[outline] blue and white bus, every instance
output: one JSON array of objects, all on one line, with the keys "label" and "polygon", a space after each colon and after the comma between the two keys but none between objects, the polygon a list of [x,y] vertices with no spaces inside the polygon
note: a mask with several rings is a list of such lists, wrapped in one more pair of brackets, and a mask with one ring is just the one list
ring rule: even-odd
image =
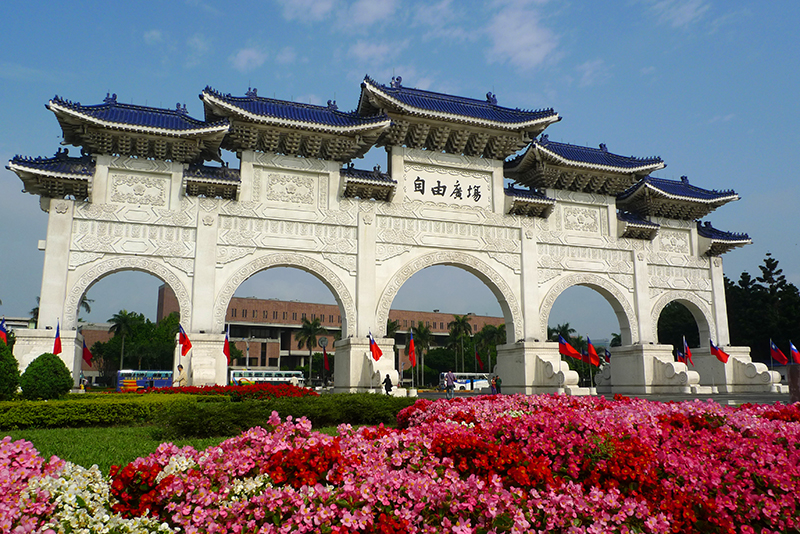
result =
[{"label": "blue and white bus", "polygon": [[156,388],[171,387],[173,384],[173,372],[164,370],[120,370],[117,374],[117,392],[127,392],[150,388]]},{"label": "blue and white bus", "polygon": [[256,370],[244,368],[229,368],[229,385],[242,385],[258,383],[271,383],[275,384],[284,383],[290,383],[301,387],[305,387],[305,379],[303,373],[299,371],[263,370]]},{"label": "blue and white bus", "polygon": [[[490,378],[488,373],[464,373],[454,372],[455,380],[455,390],[459,391],[490,389]],[[445,373],[440,373],[440,382],[439,387],[443,390],[446,388]]]}]

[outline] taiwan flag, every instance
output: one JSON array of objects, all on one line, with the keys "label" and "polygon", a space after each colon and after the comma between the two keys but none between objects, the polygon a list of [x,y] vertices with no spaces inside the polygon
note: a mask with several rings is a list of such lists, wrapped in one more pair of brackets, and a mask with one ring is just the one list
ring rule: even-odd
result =
[{"label": "taiwan flag", "polygon": [[409,356],[410,363],[412,368],[416,366],[416,358],[415,345],[413,337],[413,329],[409,332],[410,336],[408,348]]},{"label": "taiwan flag", "polygon": [[772,358],[780,363],[784,365],[788,364],[788,360],[781,350],[776,346],[772,340],[770,340],[770,353]]},{"label": "taiwan flag", "polygon": [[7,331],[5,324],[5,319],[3,318],[1,319],[0,320],[0,338],[4,343],[8,344]]},{"label": "taiwan flag", "polygon": [[369,334],[370,352],[373,358],[377,362],[381,358],[382,354],[381,350],[375,341],[370,330]]},{"label": "taiwan flag", "polygon": [[[227,360],[227,364],[230,365],[231,361],[230,353],[229,330],[229,328],[226,332],[225,337],[223,348],[223,354],[226,356]],[[188,342],[188,338],[187,336],[187,340]]]},{"label": "taiwan flag", "polygon": [[588,363],[595,366],[600,367],[600,360],[596,350],[587,335],[588,354],[589,358]]},{"label": "taiwan flag", "polygon": [[326,371],[330,371],[329,362],[327,353],[326,348],[327,347],[323,346],[323,354],[324,368]]},{"label": "taiwan flag", "polygon": [[723,363],[727,363],[729,358],[728,354],[714,344],[713,340],[709,340],[710,342],[710,350],[711,354],[715,356]]},{"label": "taiwan flag", "polygon": [[795,363],[800,364],[800,352],[798,352],[797,348],[793,345],[791,341],[790,342],[790,350],[792,358],[794,362]]},{"label": "taiwan flag", "polygon": [[93,357],[89,349],[87,348],[85,340],[83,342],[82,356],[87,365],[91,366],[92,364],[92,359]]},{"label": "taiwan flag", "polygon": [[62,345],[60,335],[60,325],[61,324],[57,323],[56,337],[55,338],[54,345],[53,354],[56,355],[60,354],[62,351]]},{"label": "taiwan flag", "polygon": [[186,355],[192,347],[192,345],[186,333],[179,323],[179,339],[178,341],[181,346],[181,356],[186,356]]},{"label": "taiwan flag", "polygon": [[484,369],[484,365],[479,355],[477,348],[475,350],[475,355],[477,362],[479,365],[481,371],[485,370]]},{"label": "taiwan flag", "polygon": [[683,340],[683,352],[685,360],[687,360],[693,367],[694,365],[691,353],[690,348],[689,348],[684,335]]},{"label": "taiwan flag", "polygon": [[604,349],[604,357],[605,355],[606,362],[610,363],[611,358],[611,354],[608,349]]},{"label": "taiwan flag", "polygon": [[571,357],[582,361],[583,359],[582,355],[567,342],[563,337],[564,336],[559,335],[559,353],[562,355]]},{"label": "taiwan flag", "polygon": [[676,353],[676,357],[677,361],[682,363],[686,363],[686,360],[683,353],[679,350],[677,350]]}]

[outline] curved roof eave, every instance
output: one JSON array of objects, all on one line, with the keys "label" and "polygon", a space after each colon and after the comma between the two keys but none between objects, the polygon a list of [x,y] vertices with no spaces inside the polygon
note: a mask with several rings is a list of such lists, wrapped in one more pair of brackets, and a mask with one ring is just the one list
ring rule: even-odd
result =
[{"label": "curved roof eave", "polygon": [[594,170],[618,173],[623,174],[640,174],[652,172],[666,167],[665,162],[653,163],[631,168],[617,167],[606,165],[595,164],[568,159],[535,143],[535,148],[556,161],[561,164],[575,166]]},{"label": "curved roof eave", "polygon": [[93,175],[93,173],[89,174],[66,173],[50,171],[37,168],[23,166],[10,161],[6,167],[6,168],[14,172],[22,172],[33,175],[49,176],[50,177],[66,179],[79,179],[88,181]]},{"label": "curved roof eave", "polygon": [[391,103],[406,112],[413,115],[425,116],[452,122],[457,122],[513,131],[520,130],[536,126],[547,125],[560,121],[561,117],[556,113],[553,115],[543,117],[527,121],[512,123],[507,123],[441,112],[411,106],[403,102],[380,90],[376,87],[366,82],[364,82],[368,88],[385,100]]},{"label": "curved roof eave", "polygon": [[140,126],[127,123],[119,123],[101,120],[87,114],[81,113],[68,107],[62,106],[50,99],[48,104],[48,108],[58,115],[60,113],[86,121],[101,127],[123,131],[136,131],[144,133],[159,135],[167,135],[175,137],[190,137],[221,133],[223,134],[229,132],[229,124],[223,124],[211,125],[206,127],[184,130]]},{"label": "curved roof eave", "polygon": [[677,195],[666,192],[650,183],[645,183],[643,186],[671,200],[689,201],[707,204],[724,203],[731,201],[739,200],[740,199],[739,195],[735,193],[725,196],[708,199],[704,199],[696,197],[681,195]]},{"label": "curved roof eave", "polygon": [[378,122],[368,123],[357,126],[333,126],[310,122],[285,119],[274,117],[267,117],[246,111],[241,108],[228,103],[204,91],[201,95],[201,99],[206,103],[219,107],[254,122],[265,124],[272,124],[280,126],[299,128],[309,128],[330,133],[339,134],[354,133],[371,130],[382,130],[388,128],[391,124],[391,119],[385,119]]}]

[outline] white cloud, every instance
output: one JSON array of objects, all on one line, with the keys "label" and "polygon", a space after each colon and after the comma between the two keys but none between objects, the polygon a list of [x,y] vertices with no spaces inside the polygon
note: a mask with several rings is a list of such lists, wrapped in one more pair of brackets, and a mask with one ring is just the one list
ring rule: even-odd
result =
[{"label": "white cloud", "polygon": [[659,19],[659,22],[668,24],[674,28],[679,28],[684,29],[701,19],[706,13],[710,9],[710,5],[704,0],[657,0],[651,5],[651,9],[655,12]]},{"label": "white cloud", "polygon": [[708,120],[706,124],[712,124],[720,122],[724,123],[729,122],[734,119],[736,115],[732,113],[724,115],[719,115],[715,116]]},{"label": "white cloud", "polygon": [[189,50],[186,66],[191,67],[199,64],[205,55],[211,48],[210,42],[203,34],[195,34],[185,41]]},{"label": "white cloud", "polygon": [[283,15],[287,20],[314,21],[320,21],[326,18],[333,11],[336,4],[336,0],[277,0],[278,4],[282,6]]},{"label": "white cloud", "polygon": [[365,41],[359,40],[349,48],[348,53],[359,61],[367,63],[379,63],[395,57],[406,47],[406,43],[376,43],[369,41]]},{"label": "white cloud", "polygon": [[153,29],[146,32],[143,36],[144,40],[147,45],[153,45],[158,44],[164,42],[164,35],[162,31],[157,29]]},{"label": "white cloud", "polygon": [[388,19],[397,9],[398,0],[356,0],[350,7],[348,11],[347,22],[352,25],[369,25],[382,20]]},{"label": "white cloud", "polygon": [[648,66],[641,69],[640,70],[640,74],[643,75],[650,75],[655,73],[656,71],[656,67],[652,66]]},{"label": "white cloud", "polygon": [[579,85],[583,87],[591,86],[601,84],[605,82],[611,78],[611,74],[609,68],[605,63],[603,59],[594,59],[596,60],[588,61],[576,67],[580,75]]},{"label": "white cloud", "polygon": [[241,49],[230,57],[229,60],[235,69],[241,72],[247,72],[255,69],[261,66],[267,58],[267,54],[255,48],[250,47]]},{"label": "white cloud", "polygon": [[290,64],[295,62],[297,56],[296,52],[293,47],[287,46],[280,50],[277,54],[275,59],[278,64]]},{"label": "white cloud", "polygon": [[492,44],[487,53],[490,62],[507,62],[522,70],[528,70],[541,64],[550,56],[554,54],[559,38],[550,30],[541,25],[539,11],[532,7],[531,1],[521,0],[503,0],[494,3],[500,9],[491,19],[485,30]]}]

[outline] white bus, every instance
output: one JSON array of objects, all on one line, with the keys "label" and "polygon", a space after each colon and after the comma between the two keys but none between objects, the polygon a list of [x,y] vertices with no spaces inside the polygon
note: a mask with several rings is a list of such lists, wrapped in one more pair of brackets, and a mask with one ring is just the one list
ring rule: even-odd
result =
[{"label": "white bus", "polygon": [[[466,373],[454,372],[455,380],[455,390],[460,391],[488,389],[490,388],[490,376],[486,373]],[[445,373],[440,373],[440,389],[446,389]]]},{"label": "white bus", "polygon": [[303,373],[299,371],[261,370],[255,370],[244,368],[231,368],[229,371],[229,385],[242,385],[258,383],[271,383],[275,384],[282,383],[291,383],[301,387],[305,387],[305,381]]}]

